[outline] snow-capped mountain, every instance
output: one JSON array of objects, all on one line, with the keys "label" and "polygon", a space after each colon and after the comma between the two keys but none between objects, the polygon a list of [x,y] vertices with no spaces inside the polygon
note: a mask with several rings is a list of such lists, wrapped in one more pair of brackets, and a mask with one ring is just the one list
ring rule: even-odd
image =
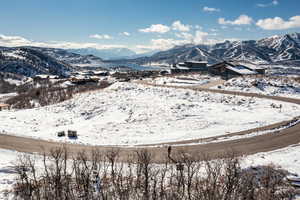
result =
[{"label": "snow-capped mountain", "polygon": [[166,64],[171,64],[188,60],[202,60],[207,61],[210,63],[215,63],[224,60],[234,59],[237,60],[246,60],[257,63],[277,63],[300,64],[300,33],[293,33],[281,36],[274,36],[255,41],[256,40],[240,41],[226,41],[222,43],[218,43],[213,45],[195,45],[189,44],[175,47],[168,50],[159,52],[151,56],[127,60],[128,61],[122,60],[122,62],[127,62],[141,64],[159,63]]},{"label": "snow-capped mountain", "polygon": [[114,48],[104,49],[86,48],[83,48],[79,49],[65,49],[70,52],[79,54],[84,55],[93,55],[101,58],[106,60],[111,59],[129,58],[136,55],[137,54],[133,51],[129,49],[125,48]]},{"label": "snow-capped mountain", "polygon": [[12,48],[4,47],[0,47],[0,72],[7,72],[27,76],[33,76],[39,74],[49,74],[63,76],[67,76],[69,72],[73,70],[72,66],[64,62],[60,61],[37,50],[29,47],[18,47]]},{"label": "snow-capped mountain", "polygon": [[275,36],[264,39],[257,42],[259,47],[263,49],[268,52],[268,54],[273,62],[288,61],[299,60],[300,58],[300,33],[292,33],[294,34],[289,34],[282,36]]}]

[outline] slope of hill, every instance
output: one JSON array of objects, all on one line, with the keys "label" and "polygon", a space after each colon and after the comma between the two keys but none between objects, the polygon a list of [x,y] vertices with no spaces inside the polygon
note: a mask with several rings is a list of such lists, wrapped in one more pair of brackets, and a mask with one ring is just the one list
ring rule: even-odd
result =
[{"label": "slope of hill", "polygon": [[75,53],[69,52],[68,50],[52,48],[31,47],[30,47],[31,48],[41,52],[58,60],[62,62],[67,63],[73,66],[74,67],[84,67],[86,66],[95,67],[103,65],[103,60],[100,58],[96,56],[92,55],[83,55]]},{"label": "slope of hill", "polygon": [[18,47],[12,48],[4,47],[0,47],[0,72],[7,72],[27,76],[33,76],[37,74],[49,74],[63,76],[67,76],[70,71],[73,70],[72,66],[64,62],[58,60],[33,48],[25,47]]}]

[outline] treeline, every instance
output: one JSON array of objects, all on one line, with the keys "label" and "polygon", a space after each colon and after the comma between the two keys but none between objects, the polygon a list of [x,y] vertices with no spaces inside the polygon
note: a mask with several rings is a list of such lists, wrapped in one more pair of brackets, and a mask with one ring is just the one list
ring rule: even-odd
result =
[{"label": "treeline", "polygon": [[184,152],[177,152],[176,155],[172,155],[172,160],[176,160],[175,164],[166,156],[165,161],[159,165],[152,162],[153,156],[146,150],[138,150],[127,158],[127,162],[120,162],[120,151],[113,149],[104,153],[95,149],[90,152],[82,152],[75,154],[70,154],[66,148],[58,148],[46,153],[40,158],[32,156],[21,156],[18,160],[16,167],[18,178],[13,190],[15,198],[24,199],[35,199],[44,200],[48,199],[73,200],[81,199],[92,200],[166,200],[273,200],[292,199],[295,195],[295,191],[284,178],[288,172],[269,166],[243,169],[241,166],[241,160],[232,154],[226,154],[224,159],[212,160],[206,156],[192,157],[188,154]]}]

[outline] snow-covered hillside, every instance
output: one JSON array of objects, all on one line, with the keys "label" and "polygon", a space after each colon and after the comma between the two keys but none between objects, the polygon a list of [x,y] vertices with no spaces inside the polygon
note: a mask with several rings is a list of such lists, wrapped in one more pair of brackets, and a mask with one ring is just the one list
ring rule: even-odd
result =
[{"label": "snow-covered hillside", "polygon": [[60,61],[39,51],[32,48],[24,47],[9,48],[7,47],[0,47],[0,72],[11,73],[26,76],[33,76],[39,74],[50,74],[54,75],[65,76],[71,71],[72,71],[72,67],[68,64]]},{"label": "snow-covered hillside", "polygon": [[273,96],[281,96],[295,98],[299,98],[300,100],[300,83],[296,81],[292,78],[276,77],[263,77],[259,78],[255,77],[238,77],[229,80],[223,84],[221,85],[216,86],[213,88],[219,89],[235,91],[239,91],[252,93],[256,93],[268,95]]},{"label": "snow-covered hillside", "polygon": [[31,47],[30,47],[45,54],[54,58],[62,62],[67,63],[73,66],[74,67],[100,67],[104,65],[103,60],[100,58],[96,56],[92,55],[82,55],[77,53],[73,53],[67,50],[61,49],[51,48]]},{"label": "snow-covered hillside", "polygon": [[[145,86],[134,83],[117,83],[101,91],[80,94],[72,99],[59,104],[27,110],[5,111],[0,112],[0,133],[12,134],[49,140],[64,141],[98,145],[129,145],[184,140],[214,136],[258,127],[290,119],[300,115],[300,107],[292,104],[260,99],[233,96],[201,92],[184,89],[177,89]],[[69,129],[78,131],[79,136],[77,140],[60,139],[56,135],[58,131],[65,131]],[[282,104],[282,109],[273,108],[271,104]]]}]

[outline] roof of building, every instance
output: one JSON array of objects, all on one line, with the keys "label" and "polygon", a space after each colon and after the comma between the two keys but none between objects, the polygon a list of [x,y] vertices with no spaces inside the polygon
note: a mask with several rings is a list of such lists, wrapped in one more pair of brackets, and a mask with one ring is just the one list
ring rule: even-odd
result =
[{"label": "roof of building", "polygon": [[9,107],[11,105],[7,104],[0,103],[0,107]]},{"label": "roof of building", "polygon": [[187,61],[184,63],[189,63],[202,64],[207,64],[209,62],[205,61]]},{"label": "roof of building", "polygon": [[191,69],[185,66],[180,65],[176,65],[176,68],[175,69],[188,70],[189,70]]},{"label": "roof of building", "polygon": [[257,74],[257,72],[253,71],[252,71],[241,65],[237,65],[233,66],[229,65],[226,65],[226,68],[240,74],[245,75],[250,75]]},{"label": "roof of building", "polygon": [[94,75],[95,74],[108,73],[108,71],[101,70],[99,71],[94,71]]},{"label": "roof of building", "polygon": [[230,62],[234,65],[242,65],[249,69],[254,70],[258,70],[265,69],[265,68],[249,62],[235,61],[237,62]]}]

